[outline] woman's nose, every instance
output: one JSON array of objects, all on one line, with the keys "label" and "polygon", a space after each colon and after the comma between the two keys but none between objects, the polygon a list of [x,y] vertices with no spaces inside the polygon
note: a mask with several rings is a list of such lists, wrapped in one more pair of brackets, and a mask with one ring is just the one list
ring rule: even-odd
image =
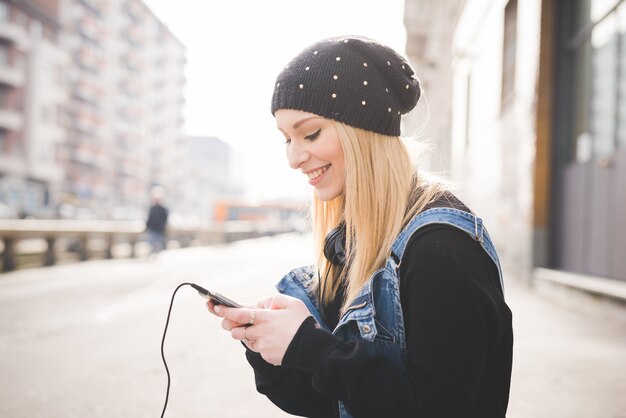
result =
[{"label": "woman's nose", "polygon": [[309,152],[302,142],[298,141],[292,140],[287,149],[287,156],[289,164],[292,169],[298,169],[302,164],[308,160],[310,156]]}]

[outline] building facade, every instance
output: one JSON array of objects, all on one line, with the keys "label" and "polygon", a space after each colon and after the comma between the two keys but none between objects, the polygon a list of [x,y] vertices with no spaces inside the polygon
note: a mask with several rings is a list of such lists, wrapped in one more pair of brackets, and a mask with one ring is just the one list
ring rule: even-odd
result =
[{"label": "building facade", "polygon": [[452,36],[466,0],[443,0],[436,2],[425,0],[406,0],[404,19],[407,33],[406,55],[410,62],[419,65],[416,72],[423,92],[416,109],[405,117],[404,130],[407,134],[431,145],[432,149],[427,158],[421,161],[423,168],[447,177],[451,175],[451,127],[450,120],[452,116]]},{"label": "building facade", "polygon": [[242,178],[236,174],[242,171],[237,154],[231,146],[217,137],[203,136],[186,136],[184,145],[181,149],[182,162],[180,175],[186,180],[180,182],[178,186],[181,195],[176,208],[179,213],[190,216],[200,224],[207,224],[215,219],[215,209],[218,202],[243,195]]},{"label": "building facade", "polygon": [[67,167],[62,200],[66,203],[95,209],[97,216],[106,217],[110,209],[121,206],[137,207],[147,205],[149,187],[158,184],[165,188],[171,198],[176,199],[178,179],[178,148],[183,140],[183,127],[185,48],[160,20],[139,0],[108,1],[92,0],[61,0],[60,17],[64,30],[61,43],[71,56],[72,63],[66,74],[70,98],[67,110],[69,123],[63,151],[63,165]]},{"label": "building facade", "polygon": [[550,184],[553,190],[552,211],[549,224],[552,239],[549,243],[550,262],[559,268],[597,276],[610,277],[626,280],[626,220],[624,216],[626,212],[626,4],[622,1],[577,1],[559,1],[554,5],[557,30],[554,41],[557,59],[553,70],[555,74],[552,138],[552,176]]},{"label": "building facade", "polygon": [[153,185],[164,186],[172,202],[182,200],[179,184],[183,179],[184,153],[183,118],[186,56],[184,46],[141,0],[0,0],[0,206],[0,216],[21,216],[50,217],[57,216],[110,218],[122,208],[145,208],[149,201],[149,191]]},{"label": "building facade", "polygon": [[434,133],[442,143],[451,179],[460,185],[461,197],[486,220],[506,267],[526,280],[547,279],[601,293],[599,284],[611,286],[626,282],[626,222],[621,214],[626,212],[626,9],[623,0],[600,1],[596,0],[470,0],[458,2],[430,2],[426,0],[407,0],[406,13],[419,15],[425,11],[445,18],[431,20],[424,29],[411,27],[421,20],[407,16],[407,52],[419,75],[425,73],[425,87],[431,90],[443,89],[438,99],[430,104],[431,119],[436,118]]},{"label": "building facade", "polygon": [[15,216],[26,216],[51,206],[63,185],[63,171],[58,156],[58,148],[64,139],[64,126],[63,111],[67,98],[63,82],[63,73],[69,58],[59,46],[60,25],[57,19],[58,3],[52,0],[0,0],[0,202],[12,211]]}]

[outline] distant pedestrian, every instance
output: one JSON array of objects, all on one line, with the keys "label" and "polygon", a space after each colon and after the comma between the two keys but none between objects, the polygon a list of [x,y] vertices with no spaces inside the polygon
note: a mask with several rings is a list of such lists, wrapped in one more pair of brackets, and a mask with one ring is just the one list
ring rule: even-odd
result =
[{"label": "distant pedestrian", "polygon": [[146,230],[148,237],[148,241],[151,246],[151,254],[156,255],[165,248],[166,242],[166,229],[168,218],[168,210],[162,205],[163,192],[162,188],[158,187],[153,188],[151,193],[152,197],[152,203],[150,207],[146,224]]}]

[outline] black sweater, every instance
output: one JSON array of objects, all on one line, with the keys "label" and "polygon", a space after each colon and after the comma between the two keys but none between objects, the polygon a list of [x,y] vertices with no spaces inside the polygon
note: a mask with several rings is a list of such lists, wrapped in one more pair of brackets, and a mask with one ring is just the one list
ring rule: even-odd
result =
[{"label": "black sweater", "polygon": [[[312,417],[337,417],[337,399],[342,400],[354,418],[433,417],[493,418],[505,416],[509,394],[513,341],[511,313],[502,296],[497,268],[478,243],[464,232],[448,225],[437,224],[424,227],[417,231],[408,243],[400,269],[400,294],[405,324],[408,364],[405,372],[381,357],[373,357],[364,352],[361,343],[344,342],[325,330],[315,327],[313,316],[304,321],[289,346],[280,368],[265,362],[260,355],[248,350],[245,355],[254,369],[257,388],[283,410],[293,414]],[[331,304],[323,311],[330,322],[337,322],[337,304]]]}]

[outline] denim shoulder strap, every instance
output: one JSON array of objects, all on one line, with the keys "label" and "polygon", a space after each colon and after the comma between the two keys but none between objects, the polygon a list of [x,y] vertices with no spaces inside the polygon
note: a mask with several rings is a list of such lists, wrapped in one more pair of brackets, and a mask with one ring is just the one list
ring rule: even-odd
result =
[{"label": "denim shoulder strap", "polygon": [[400,264],[408,243],[415,232],[426,225],[435,224],[446,224],[457,228],[465,232],[475,240],[478,241],[497,267],[502,291],[504,292],[503,276],[499,260],[495,248],[483,223],[482,219],[469,212],[453,208],[446,207],[429,209],[423,212],[414,217],[399,235],[392,245],[392,253]]}]

